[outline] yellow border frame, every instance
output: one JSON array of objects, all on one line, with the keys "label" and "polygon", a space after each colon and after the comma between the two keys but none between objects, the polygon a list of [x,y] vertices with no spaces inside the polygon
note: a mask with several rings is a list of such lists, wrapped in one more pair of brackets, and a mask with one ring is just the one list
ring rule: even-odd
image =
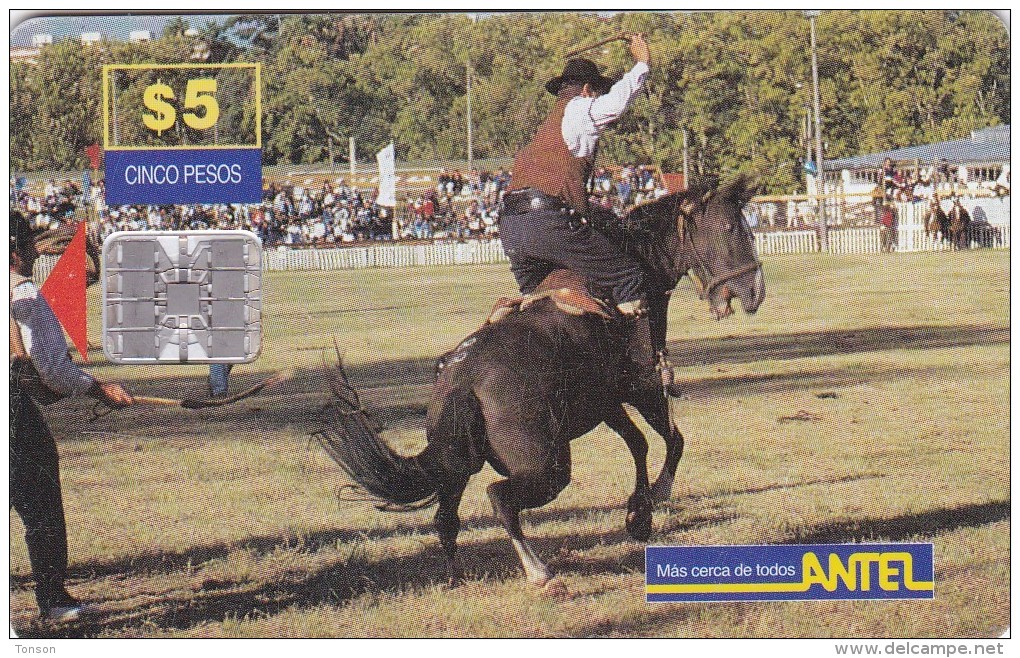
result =
[{"label": "yellow border frame", "polygon": [[[103,136],[104,150],[117,151],[160,151],[183,150],[220,150],[244,148],[262,148],[261,119],[262,112],[261,103],[261,63],[189,64],[111,64],[103,65],[102,91],[103,95]],[[255,145],[225,145],[203,146],[188,145],[184,146],[110,146],[110,72],[116,70],[169,69],[226,69],[249,68],[254,69],[255,95],[256,141]]]}]

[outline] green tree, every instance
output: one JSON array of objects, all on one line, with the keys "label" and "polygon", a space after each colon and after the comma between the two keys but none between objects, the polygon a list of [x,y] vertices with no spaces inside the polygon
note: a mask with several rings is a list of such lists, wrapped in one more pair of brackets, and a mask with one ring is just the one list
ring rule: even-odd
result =
[{"label": "green tree", "polygon": [[[741,171],[756,173],[772,191],[795,191],[801,184],[793,164],[805,151],[803,126],[811,100],[809,26],[801,11],[714,12],[519,13],[469,14],[249,14],[207,24],[190,37],[185,20],[170,21],[159,39],[141,44],[108,43],[86,48],[69,41],[44,48],[37,65],[17,63],[11,67],[11,164],[17,169],[73,169],[84,165],[83,147],[100,139],[102,124],[100,69],[103,63],[175,63],[192,61],[261,62],[263,66],[263,157],[265,164],[324,163],[346,160],[348,138],[354,137],[363,162],[393,139],[399,158],[428,162],[466,158],[467,76],[470,67],[473,152],[476,158],[509,158],[528,141],[555,101],[543,85],[561,71],[567,51],[624,32],[644,31],[652,44],[653,65],[646,92],[601,142],[601,161],[610,165],[630,160],[679,170],[686,133],[692,173],[707,175]],[[1010,121],[1009,33],[988,11],[823,11],[817,21],[821,116],[827,159],[966,136],[974,130]],[[613,43],[585,54],[614,76],[632,66],[625,44]],[[253,103],[229,106],[222,117],[222,129],[231,134],[254,129]],[[139,107],[148,79],[140,73],[117,90],[119,107]],[[161,141],[135,127],[136,135],[120,134],[147,144]],[[231,87],[228,74],[217,74],[223,88]],[[185,132],[173,137],[182,143],[196,137]]]},{"label": "green tree", "polygon": [[32,65],[22,62],[12,62],[10,77],[10,95],[11,129],[10,155],[12,168],[26,169],[35,166],[34,151],[35,147],[34,140],[35,135],[34,124],[35,110],[38,106],[39,92],[35,85],[37,80],[33,74]]},{"label": "green tree", "polygon": [[381,125],[374,110],[378,101],[358,83],[360,69],[358,62],[363,50],[376,40],[379,24],[376,19],[356,16],[330,16],[302,15],[283,18],[273,44],[279,47],[266,66],[264,104],[264,161],[268,164],[322,162],[346,157],[348,137],[377,136]]},{"label": "green tree", "polygon": [[11,163],[24,166],[28,169],[44,169],[75,170],[87,167],[86,147],[100,140],[101,133],[102,109],[100,84],[102,65],[107,59],[107,49],[102,45],[86,47],[72,41],[64,41],[43,47],[36,65],[31,68],[33,79],[25,86],[36,91],[35,105],[30,114],[32,120],[16,122],[20,127],[31,131],[31,155],[26,163]]}]

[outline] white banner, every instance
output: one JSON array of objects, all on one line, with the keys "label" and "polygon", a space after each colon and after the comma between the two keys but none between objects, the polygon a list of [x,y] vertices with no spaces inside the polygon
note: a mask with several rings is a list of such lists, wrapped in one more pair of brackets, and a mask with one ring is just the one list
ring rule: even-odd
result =
[{"label": "white banner", "polygon": [[381,206],[392,208],[396,207],[396,183],[395,160],[394,144],[392,142],[386,147],[376,154],[379,170],[379,193],[377,199],[377,204]]}]

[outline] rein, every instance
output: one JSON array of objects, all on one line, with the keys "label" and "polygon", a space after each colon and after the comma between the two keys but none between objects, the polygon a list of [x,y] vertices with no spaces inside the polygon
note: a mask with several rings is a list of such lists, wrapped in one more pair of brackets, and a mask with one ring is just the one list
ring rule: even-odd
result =
[{"label": "rein", "polygon": [[[698,289],[699,297],[704,300],[708,298],[714,290],[724,283],[750,272],[760,269],[761,265],[759,262],[749,264],[715,277],[710,280],[708,284],[702,284],[696,273],[690,272],[693,281]],[[702,264],[702,266],[711,276],[711,271]]]},{"label": "rein", "polygon": [[[714,275],[711,269],[699,253],[689,230],[683,230],[683,242],[689,242],[691,251],[698,267],[711,278],[707,283],[703,282],[697,272],[693,272],[693,268],[689,268],[688,272],[698,291],[699,299],[707,300],[717,288],[727,282],[738,277],[761,268],[761,262],[756,259],[753,263],[749,263],[745,265],[718,275]],[[686,224],[686,217],[683,223]]]}]

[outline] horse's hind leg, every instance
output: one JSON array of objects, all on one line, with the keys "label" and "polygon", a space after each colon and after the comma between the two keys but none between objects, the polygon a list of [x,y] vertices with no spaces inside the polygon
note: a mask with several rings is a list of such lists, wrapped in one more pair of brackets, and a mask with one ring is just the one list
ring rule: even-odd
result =
[{"label": "horse's hind leg", "polygon": [[671,421],[668,406],[668,401],[663,397],[654,397],[633,404],[653,429],[662,436],[666,446],[666,455],[661,471],[651,489],[652,501],[657,502],[663,502],[670,499],[677,469],[684,450],[684,437]]},{"label": "horse's hind leg", "polygon": [[481,443],[485,435],[484,423],[476,399],[469,388],[455,388],[431,403],[427,420],[428,446],[415,458],[436,485],[438,505],[434,521],[441,545],[446,555],[448,577],[451,585],[456,585],[463,575],[457,556],[457,538],[460,530],[459,505],[469,478],[484,466]]},{"label": "horse's hind leg", "polygon": [[446,555],[449,584],[454,587],[459,584],[463,576],[463,569],[456,554],[457,548],[457,537],[461,526],[458,509],[467,481],[463,480],[451,483],[445,483],[438,493],[438,508],[434,518],[435,525],[441,545]]},{"label": "horse's hind leg", "polygon": [[552,575],[548,568],[537,555],[524,536],[520,522],[520,512],[524,509],[539,507],[553,500],[570,481],[570,458],[569,445],[565,445],[560,450],[554,464],[540,472],[533,471],[512,473],[508,478],[489,485],[487,492],[496,515],[504,526],[524,569],[528,582],[537,586],[543,586],[551,580]]},{"label": "horse's hind leg", "polygon": [[640,541],[646,541],[651,534],[652,520],[652,504],[647,469],[647,458],[648,446],[646,437],[633,422],[621,406],[606,415],[605,423],[624,439],[634,459],[636,472],[635,489],[628,501],[628,509],[625,523],[628,534]]}]

